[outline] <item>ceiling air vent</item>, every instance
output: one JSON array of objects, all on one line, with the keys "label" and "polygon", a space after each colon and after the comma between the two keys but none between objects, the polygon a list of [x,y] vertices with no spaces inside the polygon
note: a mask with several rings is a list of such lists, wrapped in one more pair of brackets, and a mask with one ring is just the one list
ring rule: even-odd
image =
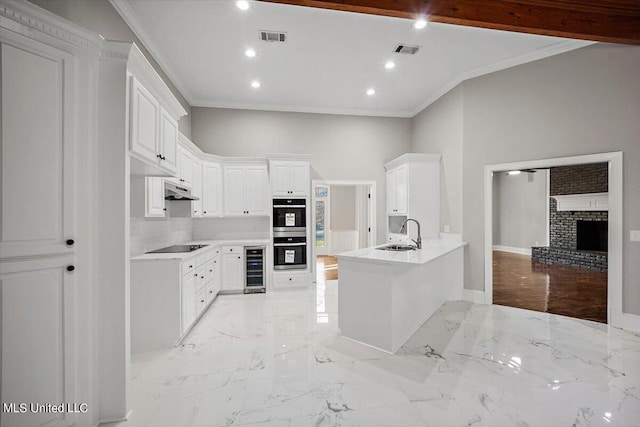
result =
[{"label": "ceiling air vent", "polygon": [[286,32],[268,31],[262,30],[258,33],[260,33],[260,38],[262,41],[273,42],[285,42],[286,40]]},{"label": "ceiling air vent", "polygon": [[399,43],[394,50],[395,53],[408,54],[413,55],[417,53],[421,47],[413,45],[400,44]]}]

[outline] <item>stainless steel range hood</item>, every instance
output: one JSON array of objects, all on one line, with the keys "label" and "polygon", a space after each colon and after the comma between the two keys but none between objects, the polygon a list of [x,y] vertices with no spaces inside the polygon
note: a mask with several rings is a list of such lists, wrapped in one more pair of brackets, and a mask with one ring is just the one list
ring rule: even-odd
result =
[{"label": "stainless steel range hood", "polygon": [[191,195],[191,190],[184,187],[179,186],[169,182],[165,181],[165,200],[176,201],[186,201],[199,200],[199,198]]}]

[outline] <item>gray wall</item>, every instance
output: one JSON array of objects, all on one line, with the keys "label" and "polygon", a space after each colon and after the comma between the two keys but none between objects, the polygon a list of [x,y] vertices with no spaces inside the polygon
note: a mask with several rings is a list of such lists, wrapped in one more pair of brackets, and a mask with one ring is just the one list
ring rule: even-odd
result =
[{"label": "gray wall", "polygon": [[331,231],[356,230],[356,186],[348,186],[332,185],[330,188],[330,227]]},{"label": "gray wall", "polygon": [[311,179],[338,180],[370,180],[376,182],[377,200],[377,240],[382,243],[385,238],[385,221],[384,217],[386,196],[384,163],[409,151],[411,127],[411,119],[299,113],[274,112],[192,107],[192,130],[193,140],[203,151],[219,155],[263,156],[267,153],[288,153],[311,154]]},{"label": "gray wall", "polygon": [[540,170],[532,174],[524,173],[509,176],[502,172],[494,174],[494,189],[496,193],[494,201],[494,236],[493,245],[499,245],[531,250],[531,246],[547,246],[547,170]]},{"label": "gray wall", "polygon": [[[53,13],[89,30],[102,35],[105,39],[118,41],[135,42],[140,49],[188,113],[190,113],[190,105],[174,85],[146,48],[123,19],[113,7],[108,0],[28,0],[31,2]],[[191,136],[190,114],[179,120],[179,130],[187,136]]]},{"label": "gray wall", "polygon": [[461,234],[463,230],[462,223],[462,154],[463,132],[463,86],[459,85],[413,118],[412,123],[411,152],[436,153],[442,155],[441,173],[441,201],[440,230],[444,232],[444,226],[449,224],[451,233]]},{"label": "gray wall", "polygon": [[[640,183],[640,169],[635,166],[640,157],[640,72],[640,47],[605,44],[597,44],[591,46],[469,80],[462,84],[463,96],[462,196],[464,238],[469,244],[466,251],[465,288],[482,290],[484,286],[484,210],[483,167],[488,164],[619,151],[624,151],[624,208],[623,311],[640,315],[640,271],[637,267],[637,261],[640,257],[640,244],[628,241],[629,230],[640,229],[640,199],[637,188]],[[442,103],[455,94],[449,93],[437,103]],[[413,142],[420,136],[413,135]]]}]

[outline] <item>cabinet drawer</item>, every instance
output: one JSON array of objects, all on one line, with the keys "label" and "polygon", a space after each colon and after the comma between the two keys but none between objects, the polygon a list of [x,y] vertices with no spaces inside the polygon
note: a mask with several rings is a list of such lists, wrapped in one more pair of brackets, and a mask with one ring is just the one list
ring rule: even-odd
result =
[{"label": "cabinet drawer", "polygon": [[206,306],[208,301],[206,295],[206,290],[204,287],[201,291],[197,292],[196,297],[196,311],[197,315],[200,315],[203,311]]},{"label": "cabinet drawer", "polygon": [[204,287],[206,283],[206,269],[204,265],[203,266],[198,268],[194,274],[195,274],[196,286],[196,290],[197,292],[204,288]]},{"label": "cabinet drawer", "polygon": [[273,272],[273,279],[274,287],[276,288],[299,287],[308,285],[308,276],[306,272],[284,273],[277,273]]},{"label": "cabinet drawer", "polygon": [[196,259],[194,258],[190,258],[190,259],[183,261],[181,265],[181,273],[183,277],[189,273],[194,273],[196,266],[197,268]]},{"label": "cabinet drawer", "polygon": [[216,265],[217,267],[217,263],[216,262],[215,264],[213,259],[212,259],[207,262],[206,262],[204,266],[205,274],[205,282],[208,283],[213,279],[214,269]]},{"label": "cabinet drawer", "polygon": [[242,254],[242,250],[244,248],[241,246],[224,246],[223,249],[222,253],[225,254]]},{"label": "cabinet drawer", "polygon": [[196,266],[198,267],[202,266],[213,257],[213,253],[210,249],[204,253],[200,254],[196,256]]}]

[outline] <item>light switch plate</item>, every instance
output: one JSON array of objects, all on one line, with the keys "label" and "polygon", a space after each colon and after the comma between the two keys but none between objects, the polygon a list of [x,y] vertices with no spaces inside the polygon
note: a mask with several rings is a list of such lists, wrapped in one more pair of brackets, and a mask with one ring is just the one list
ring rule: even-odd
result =
[{"label": "light switch plate", "polygon": [[640,241],[640,230],[631,230],[630,233],[630,241]]}]

